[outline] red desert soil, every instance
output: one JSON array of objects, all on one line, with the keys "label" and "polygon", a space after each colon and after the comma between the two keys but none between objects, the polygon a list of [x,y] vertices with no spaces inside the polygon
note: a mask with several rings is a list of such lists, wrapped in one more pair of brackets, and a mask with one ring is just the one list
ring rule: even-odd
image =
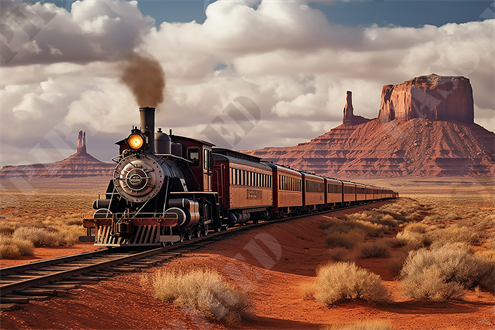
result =
[{"label": "red desert soil", "polygon": [[[302,298],[299,288],[302,283],[314,281],[316,267],[328,260],[327,249],[322,232],[318,227],[318,221],[326,216],[336,216],[380,206],[386,202],[372,205],[265,226],[204,247],[164,265],[146,270],[144,274],[152,274],[160,269],[188,271],[197,268],[209,268],[216,269],[242,288],[246,290],[254,305],[252,319],[241,324],[239,329],[318,329],[324,325],[350,322],[367,319],[389,319],[395,329],[493,329],[495,325],[495,300],[493,294],[482,292],[478,296],[472,292],[467,292],[463,300],[444,303],[420,302],[406,299],[400,294],[397,282],[392,279],[385,269],[385,259],[359,260],[357,264],[381,275],[384,283],[392,294],[393,302],[386,306],[373,306],[361,301],[350,301],[330,308]],[[22,310],[3,312],[1,327],[6,329],[43,328],[146,329],[223,329],[222,325],[210,323],[193,316],[170,304],[155,300],[147,289],[143,289],[143,273],[117,275],[106,281],[72,290],[68,295],[41,302],[32,302]]]},{"label": "red desert soil", "polygon": [[43,260],[52,259],[67,256],[78,254],[86,252],[90,252],[102,249],[101,247],[96,247],[91,243],[81,243],[68,247],[64,246],[56,247],[46,247],[35,248],[34,252],[34,256],[24,256],[19,258],[15,260],[5,259],[0,259],[0,268],[3,268],[15,266]]}]

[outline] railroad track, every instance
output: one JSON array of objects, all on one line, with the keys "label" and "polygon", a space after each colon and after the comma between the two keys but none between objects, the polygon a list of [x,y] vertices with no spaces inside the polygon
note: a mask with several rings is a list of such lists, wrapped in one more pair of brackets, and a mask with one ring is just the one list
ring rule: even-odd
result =
[{"label": "railroad track", "polygon": [[342,208],[315,213],[295,216],[234,227],[228,230],[189,240],[182,243],[143,251],[120,248],[91,252],[42,261],[0,269],[0,310],[11,310],[18,309],[30,301],[48,300],[53,296],[61,294],[85,284],[89,284],[106,279],[122,272],[133,272],[167,262],[174,258],[206,245],[254,228],[281,222],[348,209],[357,206],[351,206]]}]

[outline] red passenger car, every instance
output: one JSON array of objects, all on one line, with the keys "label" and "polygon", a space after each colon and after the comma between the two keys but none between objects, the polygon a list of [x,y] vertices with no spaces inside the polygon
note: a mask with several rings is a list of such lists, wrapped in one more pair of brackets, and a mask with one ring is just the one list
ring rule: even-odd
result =
[{"label": "red passenger car", "polygon": [[326,201],[327,207],[336,207],[342,203],[343,201],[342,189],[343,185],[342,186],[342,181],[334,179],[326,178],[325,177],[326,197]]},{"label": "red passenger car", "polygon": [[213,153],[214,163],[213,178],[212,182],[213,190],[218,192],[219,202],[223,207],[223,217],[228,219],[229,225],[246,222],[252,218],[259,219],[267,219],[268,211],[273,205],[272,180],[272,169],[267,165],[260,162],[260,158],[227,149],[214,148]]},{"label": "red passenger car", "polygon": [[266,164],[271,167],[273,180],[273,206],[272,213],[276,216],[280,217],[285,214],[296,213],[300,213],[303,205],[303,187],[302,176],[300,172],[287,168],[283,166],[269,163]]},{"label": "red passenger car", "polygon": [[356,199],[356,193],[355,184],[351,182],[347,181],[343,181],[343,200],[345,204],[349,205],[355,203]]},{"label": "red passenger car", "polygon": [[324,207],[325,203],[325,182],[323,177],[318,176],[311,174],[306,173],[302,173],[304,191],[303,192],[303,210],[309,210],[307,211],[316,210],[320,210]]}]

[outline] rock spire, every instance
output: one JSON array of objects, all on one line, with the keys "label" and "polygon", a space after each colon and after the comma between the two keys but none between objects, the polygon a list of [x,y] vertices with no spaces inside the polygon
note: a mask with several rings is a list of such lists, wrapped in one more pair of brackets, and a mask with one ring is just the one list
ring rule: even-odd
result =
[{"label": "rock spire", "polygon": [[352,91],[347,91],[346,96],[346,103],[344,107],[343,114],[343,125],[357,125],[365,123],[369,121],[369,119],[367,119],[361,116],[355,116],[353,112],[354,111],[352,101]]},{"label": "rock spire", "polygon": [[77,154],[87,154],[86,141],[85,137],[85,133],[84,131],[80,131],[78,135],[77,146]]}]

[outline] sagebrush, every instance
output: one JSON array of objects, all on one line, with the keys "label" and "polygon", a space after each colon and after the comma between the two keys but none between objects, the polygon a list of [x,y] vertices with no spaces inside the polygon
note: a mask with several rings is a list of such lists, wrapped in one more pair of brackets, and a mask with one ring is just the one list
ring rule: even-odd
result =
[{"label": "sagebrush", "polygon": [[326,326],[321,329],[326,330],[394,330],[389,320],[365,320],[363,321],[358,321],[350,323],[336,324]]},{"label": "sagebrush", "polygon": [[315,299],[322,304],[333,304],[346,299],[361,299],[371,303],[383,303],[389,300],[388,292],[381,282],[380,276],[357,266],[352,262],[340,262],[333,264],[328,264],[322,267],[317,270],[317,277],[315,285]]},{"label": "sagebrush", "polygon": [[30,256],[34,254],[34,246],[32,242],[17,238],[8,237],[4,236],[0,236],[0,257],[3,259],[15,259],[21,256]]},{"label": "sagebrush", "polygon": [[171,272],[163,271],[152,275],[150,279],[151,285],[155,298],[164,301],[171,302],[179,306],[195,310],[208,319],[213,320],[218,320],[230,325],[238,323],[241,319],[249,315],[250,303],[246,296],[243,292],[237,290],[222,277],[218,272],[211,270],[195,270],[187,273]]},{"label": "sagebrush", "polygon": [[466,244],[458,243],[448,243],[430,249],[422,248],[416,251],[411,251],[408,256],[401,272],[401,285],[407,297],[419,299],[429,299],[437,301],[442,301],[447,299],[460,297],[466,288],[473,288],[477,286],[492,291],[494,287],[495,266],[488,256],[484,256],[473,252]]}]

